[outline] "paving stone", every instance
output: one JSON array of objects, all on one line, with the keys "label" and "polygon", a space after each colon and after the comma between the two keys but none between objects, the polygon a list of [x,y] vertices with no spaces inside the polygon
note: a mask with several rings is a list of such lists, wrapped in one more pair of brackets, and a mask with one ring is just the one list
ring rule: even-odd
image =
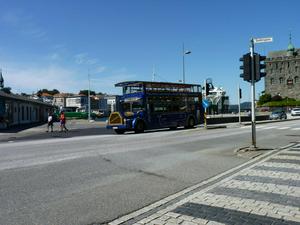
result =
[{"label": "paving stone", "polygon": [[185,225],[196,225],[198,224],[190,221],[184,221],[180,224]]},{"label": "paving stone", "polygon": [[182,215],[177,213],[171,212],[166,213],[168,214],[164,214],[169,217],[177,218],[181,216]]},{"label": "paving stone", "polygon": [[[185,205],[183,205],[173,210],[175,212],[179,211],[184,214],[190,214],[187,212],[193,208],[198,211],[200,212],[204,212],[206,216],[205,217],[204,219],[210,221],[214,221],[219,223],[230,224],[239,224],[239,223],[243,224],[249,222],[248,224],[256,224],[254,225],[261,224],[265,225],[268,224],[272,224],[275,222],[279,224],[283,224],[283,222],[292,225],[300,225],[300,223],[295,221],[289,220],[284,221],[284,220],[272,217],[268,217],[267,215],[261,215],[251,214],[239,211],[217,207],[215,207],[204,205],[193,203],[193,205],[189,204],[189,207],[185,207]],[[210,211],[216,212],[220,211],[224,211],[227,212],[227,216],[217,216],[211,217],[212,214],[207,213]],[[203,219],[203,214],[202,216],[200,213],[196,216]]]},{"label": "paving stone", "polygon": [[191,221],[194,222],[198,224],[202,224],[201,225],[203,224],[204,225],[208,223],[209,221],[204,219],[198,218],[196,218]]},{"label": "paving stone", "polygon": [[300,158],[299,160],[295,159],[283,159],[277,158],[273,158],[268,160],[267,161],[267,162],[271,162],[284,163],[290,163],[299,165],[300,163]]},{"label": "paving stone", "polygon": [[253,169],[260,170],[276,171],[282,172],[293,173],[300,174],[300,169],[289,168],[279,167],[275,167],[259,166],[255,166],[257,167],[253,167]]},{"label": "paving stone", "polygon": [[178,224],[179,224],[183,222],[184,220],[179,217],[180,218],[171,218],[165,222],[169,223]]},{"label": "paving stone", "polygon": [[157,225],[163,225],[167,222],[159,219],[155,219],[155,220],[150,221],[150,224]]},{"label": "paving stone", "polygon": [[226,188],[218,187],[209,191],[210,193],[217,194],[224,194],[236,197],[241,197],[266,201],[267,202],[275,203],[284,205],[288,205],[296,207],[300,206],[300,197],[293,197],[279,194],[263,192],[253,191],[249,190],[237,189]]},{"label": "paving stone", "polygon": [[172,217],[170,217],[166,215],[161,215],[163,216],[159,217],[159,219],[165,221],[171,218]]}]

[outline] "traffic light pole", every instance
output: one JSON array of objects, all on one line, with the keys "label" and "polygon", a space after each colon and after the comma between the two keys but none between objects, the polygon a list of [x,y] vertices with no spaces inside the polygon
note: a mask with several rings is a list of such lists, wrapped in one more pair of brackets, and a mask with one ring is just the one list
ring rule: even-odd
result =
[{"label": "traffic light pole", "polygon": [[239,121],[239,125],[241,125],[241,112],[240,101],[241,97],[240,92],[240,85],[238,85],[238,109]]},{"label": "traffic light pole", "polygon": [[[204,128],[207,129],[207,107],[205,107],[204,116]],[[207,82],[205,79],[204,83],[205,91],[205,100],[207,100],[207,84],[206,86]]]},{"label": "traffic light pole", "polygon": [[256,144],[256,127],[255,108],[255,76],[254,69],[255,71],[254,58],[254,39],[252,38],[250,42],[250,46],[251,64],[251,94],[252,98],[251,99],[251,116],[252,134],[252,145],[250,146],[251,150],[255,150],[257,149]]}]

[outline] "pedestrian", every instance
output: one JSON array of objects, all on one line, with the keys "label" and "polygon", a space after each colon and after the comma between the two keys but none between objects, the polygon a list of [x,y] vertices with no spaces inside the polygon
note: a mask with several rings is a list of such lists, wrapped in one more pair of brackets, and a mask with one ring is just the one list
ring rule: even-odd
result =
[{"label": "pedestrian", "polygon": [[52,112],[48,112],[48,118],[47,131],[45,132],[49,132],[49,126],[51,128],[51,132],[53,132],[53,121],[54,123],[53,118],[53,113]]},{"label": "pedestrian", "polygon": [[66,133],[68,130],[66,127],[66,118],[64,112],[62,111],[60,115],[60,128],[61,128],[60,132],[63,132],[63,129]]}]

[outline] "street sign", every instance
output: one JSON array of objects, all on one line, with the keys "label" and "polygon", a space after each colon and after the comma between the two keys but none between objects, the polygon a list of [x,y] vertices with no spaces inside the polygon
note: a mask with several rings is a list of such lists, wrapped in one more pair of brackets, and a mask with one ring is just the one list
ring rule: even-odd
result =
[{"label": "street sign", "polygon": [[255,38],[253,39],[254,43],[260,43],[269,42],[273,42],[273,38],[271,37],[267,37],[265,38]]},{"label": "street sign", "polygon": [[211,102],[205,99],[202,101],[202,105],[204,109],[205,107],[205,109],[209,107],[211,103]]}]

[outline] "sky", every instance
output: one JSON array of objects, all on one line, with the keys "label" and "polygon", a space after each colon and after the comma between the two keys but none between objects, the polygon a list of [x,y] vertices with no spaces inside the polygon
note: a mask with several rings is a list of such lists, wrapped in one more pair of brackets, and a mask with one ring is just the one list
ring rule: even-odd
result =
[{"label": "sky", "polygon": [[[1,9],[0,16],[0,64],[6,87],[11,87],[14,93],[33,93],[40,89],[57,89],[61,92],[77,93],[89,86],[88,77],[90,77],[90,87],[93,91],[111,94],[121,94],[121,90],[113,85],[122,81],[136,80],[151,81],[154,69],[156,81],[178,82],[183,79],[183,46],[192,53],[185,56],[185,83],[203,84],[205,79],[211,78],[215,86],[223,87],[230,99],[230,104],[237,104],[238,84],[242,90],[242,101],[251,101],[250,84],[240,78],[241,71],[239,58],[249,51],[250,38],[273,37],[273,43],[263,43],[255,45],[255,51],[266,56],[268,52],[287,49],[290,31],[292,35],[292,42],[296,48],[300,47],[299,13],[300,1],[294,0],[277,1],[267,0],[262,1],[258,0],[247,1],[237,0],[117,0],[54,0],[48,1],[42,0],[12,0],[8,1],[0,0]],[[264,89],[264,79],[255,84],[257,97]]]}]

